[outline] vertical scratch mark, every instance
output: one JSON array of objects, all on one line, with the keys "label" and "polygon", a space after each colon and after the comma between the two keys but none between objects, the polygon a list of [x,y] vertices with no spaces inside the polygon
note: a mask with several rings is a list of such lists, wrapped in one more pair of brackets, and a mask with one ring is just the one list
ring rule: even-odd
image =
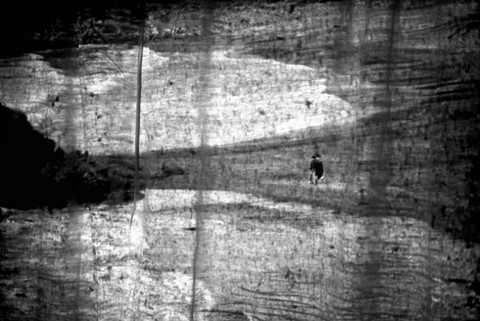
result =
[{"label": "vertical scratch mark", "polygon": [[144,37],[145,15],[145,3],[143,0],[139,0],[139,13],[140,17],[139,30],[138,53],[137,70],[137,82],[136,105],[136,112],[135,135],[135,170],[134,185],[133,208],[130,220],[130,229],[132,224],[133,219],[136,209],[137,196],[139,189],[139,170],[140,166],[139,161],[140,147],[140,128],[141,106],[142,78],[142,63],[143,57]]},{"label": "vertical scratch mark", "polygon": [[394,72],[395,44],[396,40],[395,37],[398,31],[398,27],[399,11],[401,7],[401,0],[394,0],[390,8],[391,13],[390,22],[388,33],[387,62],[386,68],[385,91],[385,96],[381,104],[382,109],[379,120],[380,132],[376,158],[378,163],[378,168],[370,183],[373,190],[376,191],[377,196],[383,195],[389,179],[388,167],[389,159],[387,146],[385,146],[391,128],[391,124],[392,92],[392,73]]},{"label": "vertical scratch mark", "polygon": [[207,188],[206,175],[206,170],[208,163],[206,152],[207,143],[207,127],[208,121],[207,104],[210,100],[209,87],[210,83],[209,76],[211,61],[211,51],[213,44],[213,36],[211,32],[211,23],[213,19],[213,9],[208,1],[204,1],[204,11],[202,19],[202,46],[200,50],[201,57],[199,63],[199,74],[197,90],[195,98],[195,102],[198,112],[198,125],[200,133],[200,146],[199,150],[200,164],[200,172],[197,181],[197,199],[194,208],[195,212],[196,224],[195,240],[193,258],[192,292],[190,310],[190,321],[195,321],[196,293],[196,286],[198,273],[199,259],[199,253],[203,229],[203,200],[204,196],[203,191]]}]

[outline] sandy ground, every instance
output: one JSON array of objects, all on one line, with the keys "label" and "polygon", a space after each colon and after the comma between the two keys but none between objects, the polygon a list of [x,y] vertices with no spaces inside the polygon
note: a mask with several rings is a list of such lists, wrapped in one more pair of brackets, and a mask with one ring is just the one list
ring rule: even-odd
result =
[{"label": "sandy ground", "polygon": [[[129,225],[133,204],[114,207],[100,206],[89,210],[73,209],[46,216],[40,213],[18,213],[1,222],[1,230],[6,250],[2,260],[3,271],[17,271],[1,281],[2,296],[24,314],[37,313],[40,320],[76,313],[89,320],[188,320],[192,298],[193,252],[196,233],[200,233],[199,255],[197,263],[196,308],[197,320],[224,320],[271,319],[280,308],[283,314],[273,319],[298,318],[316,320],[321,316],[331,319],[348,319],[352,309],[359,315],[369,313],[399,313],[401,320],[421,319],[430,314],[432,320],[439,320],[446,315],[471,319],[476,314],[463,305],[473,294],[466,284],[454,282],[467,274],[473,278],[480,250],[431,229],[428,224],[411,218],[385,217],[357,217],[296,203],[280,203],[247,194],[218,191],[162,190],[146,190],[145,199],[138,202],[131,229]],[[195,212],[202,216],[201,223],[196,232],[189,230],[194,224]],[[370,292],[377,300],[374,305],[363,297]],[[31,238],[27,243],[21,240],[26,237]]]},{"label": "sandy ground", "polygon": [[[4,247],[2,266],[5,276],[0,281],[5,304],[16,307],[12,316],[36,314],[39,321],[77,315],[86,320],[188,320],[192,297],[193,253],[196,233],[200,233],[197,272],[195,312],[198,320],[254,320],[299,318],[316,321],[320,317],[343,320],[355,314],[358,319],[364,313],[390,313],[403,316],[401,320],[423,319],[440,320],[446,316],[461,316],[465,321],[473,318],[475,312],[463,305],[473,294],[467,284],[452,281],[468,275],[474,277],[480,250],[432,229],[426,223],[410,218],[388,217],[359,217],[294,203],[280,203],[248,194],[220,191],[146,190],[144,199],[137,203],[133,224],[129,227],[133,204],[112,207],[103,205],[87,210],[79,208],[60,211],[50,215],[29,212],[14,213],[0,224]],[[201,223],[195,232],[189,229],[195,225],[195,213],[201,214]],[[375,304],[364,298],[369,294],[376,298]],[[273,316],[281,310],[281,316]]]},{"label": "sandy ground", "polygon": [[[426,223],[410,218],[386,217],[354,217],[302,204],[274,202],[268,199],[247,194],[221,191],[147,190],[145,199],[138,203],[138,215],[130,235],[133,248],[142,248],[153,266],[161,262],[162,269],[174,271],[161,275],[171,281],[164,283],[164,290],[177,297],[172,291],[182,291],[189,293],[191,271],[188,267],[190,249],[178,250],[168,248],[172,241],[191,226],[197,205],[208,206],[196,213],[202,215],[202,224],[197,232],[202,234],[198,262],[199,311],[204,311],[205,317],[214,317],[206,312],[219,310],[240,311],[248,315],[260,318],[273,314],[276,309],[301,306],[284,315],[298,316],[303,313],[344,318],[345,309],[360,305],[359,310],[367,313],[369,308],[358,296],[371,286],[393,311],[408,310],[409,317],[425,317],[428,312],[439,317],[451,313],[450,309],[457,305],[469,295],[463,285],[449,281],[476,269],[476,258],[480,257],[479,248],[466,249],[465,244],[434,231]],[[174,262],[165,262],[164,256],[173,253]],[[260,293],[269,292],[275,293],[273,297],[265,297]],[[162,227],[161,237],[153,227]],[[469,311],[462,311],[467,318],[472,315]],[[378,274],[373,281],[370,276],[372,272]],[[248,289],[252,297],[244,299]],[[279,276],[265,278],[265,273]],[[170,287],[181,281],[183,286]],[[185,258],[175,257],[182,252]],[[232,303],[240,299],[242,305]],[[340,305],[335,296],[344,302]],[[177,272],[182,265],[184,272]],[[157,241],[151,242],[154,234]]]},{"label": "sandy ground", "polygon": [[[257,57],[238,58],[231,50],[215,50],[208,55],[154,52],[145,47],[143,69],[141,151],[197,147],[203,139],[204,144],[213,145],[235,144],[254,139],[271,137],[314,126],[352,123],[355,118],[352,106],[336,96],[326,93],[326,71],[299,65],[283,63]],[[0,98],[5,105],[25,111],[34,127],[55,140],[62,147],[68,146],[86,150],[93,154],[116,153],[132,153],[135,121],[136,50],[124,47],[108,48],[99,46],[73,50],[60,60],[49,58],[49,54],[30,54],[0,65],[0,76],[2,87]]]}]

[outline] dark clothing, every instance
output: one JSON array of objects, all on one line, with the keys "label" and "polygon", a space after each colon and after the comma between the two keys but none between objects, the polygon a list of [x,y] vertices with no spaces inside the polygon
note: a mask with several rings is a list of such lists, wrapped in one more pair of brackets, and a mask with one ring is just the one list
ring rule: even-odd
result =
[{"label": "dark clothing", "polygon": [[312,159],[310,163],[310,170],[315,171],[316,176],[320,178],[321,177],[323,176],[323,172],[324,172],[323,168],[323,164],[320,159]]}]

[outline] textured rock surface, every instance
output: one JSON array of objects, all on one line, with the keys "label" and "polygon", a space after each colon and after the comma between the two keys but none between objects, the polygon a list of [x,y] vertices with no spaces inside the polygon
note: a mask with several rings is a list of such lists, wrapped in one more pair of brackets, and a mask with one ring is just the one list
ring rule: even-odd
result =
[{"label": "textured rock surface", "polygon": [[[35,212],[8,211],[1,216],[1,278],[2,320],[63,318],[188,320],[193,271],[199,288],[198,319],[311,320],[478,320],[480,302],[478,164],[479,115],[479,6],[475,1],[418,2],[414,1],[293,1],[289,2],[218,2],[207,9],[195,2],[149,4],[143,78],[141,150],[147,186],[165,191],[149,191],[138,209],[132,232],[127,232],[131,205],[59,211],[48,217]],[[16,46],[0,59],[0,102],[25,111],[33,125],[64,148],[87,149],[97,160],[131,162],[133,150],[136,56],[134,46],[137,19],[132,8],[116,3],[85,11],[57,20],[48,14],[37,33],[26,26],[7,39]],[[308,159],[315,150],[322,154],[326,170],[326,180],[317,188],[306,184]],[[184,229],[195,211],[201,215],[198,226],[199,264],[193,269],[193,236]],[[184,169],[184,175],[163,175],[162,166],[166,162]],[[224,190],[215,194],[200,194],[182,189]],[[198,148],[203,139],[211,148]]]}]

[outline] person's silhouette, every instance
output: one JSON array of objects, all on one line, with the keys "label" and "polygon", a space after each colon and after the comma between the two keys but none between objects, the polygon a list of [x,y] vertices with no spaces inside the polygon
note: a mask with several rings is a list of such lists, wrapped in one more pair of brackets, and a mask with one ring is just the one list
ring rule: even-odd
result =
[{"label": "person's silhouette", "polygon": [[309,180],[311,184],[313,184],[317,185],[318,181],[318,180],[322,180],[324,177],[324,173],[323,164],[321,160],[320,161],[320,157],[319,153],[315,153],[312,157],[311,161],[310,162],[310,175]]}]

